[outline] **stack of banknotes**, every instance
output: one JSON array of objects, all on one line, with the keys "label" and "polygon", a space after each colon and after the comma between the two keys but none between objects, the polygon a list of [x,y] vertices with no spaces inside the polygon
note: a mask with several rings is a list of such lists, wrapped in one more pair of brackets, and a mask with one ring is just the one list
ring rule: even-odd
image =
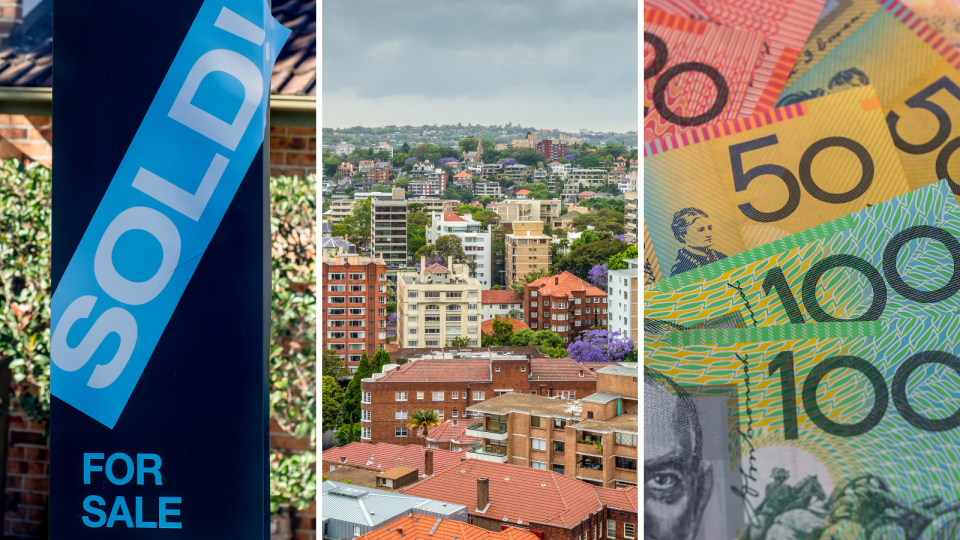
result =
[{"label": "stack of banknotes", "polygon": [[799,540],[960,539],[960,150],[960,0],[647,0],[644,5],[644,539],[649,540]]}]

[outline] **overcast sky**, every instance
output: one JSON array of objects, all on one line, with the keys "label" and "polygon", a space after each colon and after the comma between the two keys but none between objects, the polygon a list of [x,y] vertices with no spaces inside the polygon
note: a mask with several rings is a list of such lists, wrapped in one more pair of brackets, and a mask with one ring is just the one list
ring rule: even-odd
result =
[{"label": "overcast sky", "polygon": [[322,127],[446,124],[513,124],[570,131],[581,128],[620,132],[638,129],[638,2],[634,0],[403,0],[354,0],[322,2]]}]

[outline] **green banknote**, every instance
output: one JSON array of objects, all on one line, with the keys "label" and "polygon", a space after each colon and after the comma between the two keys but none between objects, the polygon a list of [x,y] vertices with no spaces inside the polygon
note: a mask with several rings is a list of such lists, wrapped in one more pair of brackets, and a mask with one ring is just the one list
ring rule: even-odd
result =
[{"label": "green banknote", "polygon": [[828,323],[728,330],[694,330],[645,336],[644,375],[645,539],[815,539],[822,540],[879,539],[960,539],[960,318],[935,319],[922,317],[886,322]]},{"label": "green banknote", "polygon": [[947,183],[941,181],[847,216],[649,285],[644,290],[645,317],[688,328],[712,319],[738,313],[749,326],[769,326],[790,323],[886,320],[912,316],[955,317],[960,311],[960,209]]}]

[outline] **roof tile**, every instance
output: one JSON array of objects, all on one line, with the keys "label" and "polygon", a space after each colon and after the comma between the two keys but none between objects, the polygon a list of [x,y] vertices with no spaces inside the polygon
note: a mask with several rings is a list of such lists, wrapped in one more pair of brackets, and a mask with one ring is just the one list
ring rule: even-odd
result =
[{"label": "roof tile", "polygon": [[[523,322],[508,316],[497,317],[502,320],[505,320],[513,325],[513,331],[517,332],[524,329],[530,329],[528,325]],[[484,321],[481,324],[481,334],[494,335],[493,324],[497,318]]]},{"label": "roof tile", "polygon": [[522,304],[522,300],[517,300],[513,291],[511,290],[481,290],[481,304]]},{"label": "roof tile", "polygon": [[360,536],[358,540],[513,540],[538,540],[537,536],[530,531],[515,527],[508,527],[500,532],[493,532],[471,524],[449,519],[442,519],[415,513],[392,522],[388,526],[384,526]]},{"label": "roof tile", "polygon": [[[394,468],[399,465],[404,465],[418,468],[420,477],[424,475],[424,453],[427,447],[416,445],[396,445],[384,443],[373,444],[358,442],[354,442],[342,447],[330,448],[322,453],[322,460],[341,463],[348,466],[369,468],[383,472]],[[461,463],[464,453],[437,449],[433,449],[434,474],[445,470]],[[348,459],[344,462],[340,461],[343,456]]]}]

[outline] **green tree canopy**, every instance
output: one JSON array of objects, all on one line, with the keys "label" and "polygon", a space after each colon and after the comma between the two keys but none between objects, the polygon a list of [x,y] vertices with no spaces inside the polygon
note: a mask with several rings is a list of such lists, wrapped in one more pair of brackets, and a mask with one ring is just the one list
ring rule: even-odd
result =
[{"label": "green tree canopy", "polygon": [[548,270],[542,269],[527,274],[523,276],[519,276],[509,287],[514,293],[516,299],[522,301],[524,297],[524,285],[532,282],[543,277],[551,275]]},{"label": "green tree canopy", "polygon": [[334,377],[324,376],[322,379],[322,432],[338,429],[339,425],[338,421],[343,404],[344,392]]},{"label": "green tree canopy", "polygon": [[629,245],[616,239],[611,238],[582,245],[573,250],[555,266],[558,273],[568,271],[582,279],[588,279],[588,272],[594,266],[608,262],[610,257],[627,249]]},{"label": "green tree canopy", "polygon": [[469,266],[471,272],[474,272],[476,268],[476,262],[469,259],[464,251],[459,237],[451,234],[438,237],[436,241],[419,249],[414,256],[414,261],[419,262],[422,257],[431,258],[440,258],[441,264],[446,265],[449,257],[452,256],[455,264],[465,264]]},{"label": "green tree canopy", "polygon": [[628,264],[624,261],[627,259],[638,259],[638,246],[634,244],[629,246],[626,250],[611,256],[608,261],[608,269],[613,270],[628,269]]},{"label": "green tree canopy", "polygon": [[485,347],[496,346],[507,346],[514,331],[514,327],[513,323],[506,319],[498,316],[494,318],[492,325],[493,331],[493,335],[483,334],[481,341],[481,346]]}]

